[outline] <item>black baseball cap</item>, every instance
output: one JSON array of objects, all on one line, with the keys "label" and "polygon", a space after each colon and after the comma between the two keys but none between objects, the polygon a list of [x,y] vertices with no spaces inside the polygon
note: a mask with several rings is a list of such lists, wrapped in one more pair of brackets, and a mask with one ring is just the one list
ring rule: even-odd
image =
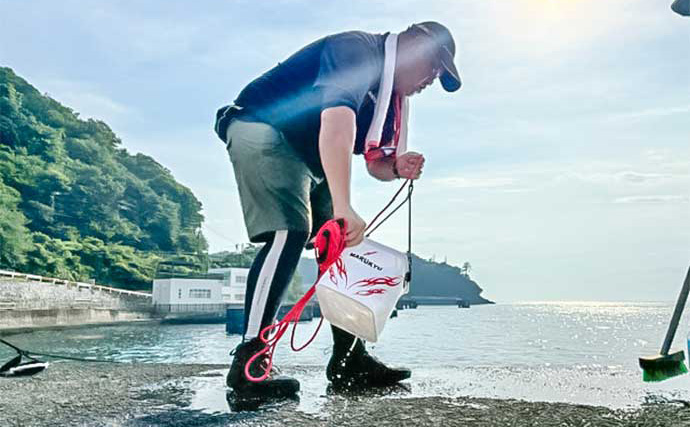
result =
[{"label": "black baseball cap", "polygon": [[671,9],[678,14],[682,16],[690,16],[690,0],[676,0],[671,4]]},{"label": "black baseball cap", "polygon": [[411,25],[417,29],[430,36],[434,41],[437,46],[439,58],[444,71],[440,75],[441,83],[444,89],[449,92],[453,92],[459,89],[462,85],[460,77],[454,63],[455,49],[455,43],[450,32],[446,27],[439,23],[434,21],[429,21]]}]

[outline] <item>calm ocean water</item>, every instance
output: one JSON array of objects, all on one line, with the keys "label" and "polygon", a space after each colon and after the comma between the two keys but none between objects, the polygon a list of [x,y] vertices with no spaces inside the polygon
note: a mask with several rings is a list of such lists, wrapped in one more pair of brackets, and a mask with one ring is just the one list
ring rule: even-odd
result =
[{"label": "calm ocean water", "polygon": [[[669,303],[634,303],[550,302],[504,304],[461,309],[450,307],[424,307],[399,312],[399,317],[389,320],[380,343],[369,345],[371,352],[385,362],[410,367],[413,371],[409,396],[472,396],[603,405],[615,408],[636,407],[643,403],[663,399],[690,400],[690,374],[656,384],[643,384],[637,360],[640,355],[652,355],[658,352],[673,308]],[[96,327],[27,333],[6,338],[22,347],[36,351],[112,359],[124,362],[206,363],[229,363],[228,353],[239,341],[239,336],[225,334],[223,325],[165,325],[142,324]],[[313,344],[301,353],[289,351],[288,335],[281,344],[275,361],[286,373],[296,376],[302,383],[301,407],[305,410],[317,410],[326,388],[324,368],[330,356],[330,330],[325,326]],[[199,379],[197,407],[221,410],[223,381],[217,377]],[[685,348],[689,322],[684,317],[673,348]],[[307,337],[316,326],[315,322],[298,324],[298,336]],[[0,346],[0,362],[13,354]]]}]

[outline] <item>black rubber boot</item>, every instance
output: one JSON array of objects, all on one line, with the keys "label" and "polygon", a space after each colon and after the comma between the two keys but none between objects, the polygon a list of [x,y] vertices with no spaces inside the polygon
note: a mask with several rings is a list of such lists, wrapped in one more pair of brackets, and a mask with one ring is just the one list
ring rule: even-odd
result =
[{"label": "black rubber boot", "polygon": [[[300,384],[296,379],[280,375],[278,375],[277,368],[273,368],[270,375],[263,381],[255,383],[248,380],[244,373],[245,366],[249,359],[266,346],[257,338],[240,344],[233,350],[234,357],[227,378],[227,385],[241,398],[277,399],[294,397],[300,389]],[[258,377],[262,376],[264,372],[261,364],[266,363],[266,359],[263,360],[259,359],[253,363],[250,371],[253,376]]]},{"label": "black rubber boot", "polygon": [[363,341],[343,330],[332,325],[334,342],[333,353],[327,367],[327,377],[334,387],[341,389],[376,387],[386,387],[395,385],[411,376],[411,370],[402,368],[389,368],[367,352]]}]

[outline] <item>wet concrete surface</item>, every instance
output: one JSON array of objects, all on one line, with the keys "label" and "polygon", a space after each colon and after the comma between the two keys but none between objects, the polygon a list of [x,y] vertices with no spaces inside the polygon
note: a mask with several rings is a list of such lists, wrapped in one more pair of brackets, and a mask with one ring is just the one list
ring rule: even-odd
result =
[{"label": "wet concrete surface", "polygon": [[[240,402],[224,387],[226,366],[191,364],[108,364],[55,363],[42,373],[32,378],[0,378],[0,426],[285,426],[289,425],[314,426],[509,426],[690,426],[690,406],[685,402],[664,400],[647,403],[636,409],[611,409],[604,407],[560,403],[528,402],[519,400],[478,398],[468,396],[446,397],[413,397],[407,385],[391,389],[352,393],[336,392],[304,381],[300,399],[280,402]],[[304,377],[305,372],[285,372]]]}]

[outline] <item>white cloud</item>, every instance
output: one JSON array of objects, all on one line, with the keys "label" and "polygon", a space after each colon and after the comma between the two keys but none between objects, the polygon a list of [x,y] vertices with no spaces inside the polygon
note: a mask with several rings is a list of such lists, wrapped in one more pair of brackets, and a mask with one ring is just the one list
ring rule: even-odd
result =
[{"label": "white cloud", "polygon": [[458,189],[461,188],[498,188],[511,186],[515,184],[514,178],[502,177],[449,177],[447,178],[437,178],[432,181],[435,185],[440,185]]},{"label": "white cloud", "polygon": [[685,203],[690,202],[690,196],[674,195],[650,195],[646,196],[629,196],[616,198],[613,203],[622,204],[649,204],[672,203]]},{"label": "white cloud", "polygon": [[198,39],[204,36],[204,29],[198,20],[179,20],[165,12],[154,14],[137,13],[131,9],[131,5],[122,7],[116,4],[109,4],[105,3],[95,8],[87,9],[84,18],[80,22],[101,45],[105,52],[109,51],[119,56],[124,54],[130,57],[129,61],[142,60],[149,62],[190,52]]},{"label": "white cloud", "polygon": [[668,160],[670,155],[670,150],[663,148],[655,148],[646,150],[645,154],[647,158],[651,161],[656,162],[660,162]]},{"label": "white cloud", "polygon": [[507,193],[528,193],[536,191],[536,190],[537,189],[533,188],[519,187],[521,188],[511,188],[499,190],[502,192]]},{"label": "white cloud", "polygon": [[81,118],[92,118],[105,121],[110,125],[120,122],[124,118],[131,118],[135,117],[133,108],[115,100],[105,95],[96,87],[91,84],[62,79],[50,79],[36,83],[39,89],[64,105],[68,106],[80,114]]},{"label": "white cloud", "polygon": [[665,178],[672,178],[672,175],[669,175],[657,173],[643,173],[631,171],[626,171],[620,172],[615,176],[619,179],[628,182],[639,183],[651,181],[654,181]]},{"label": "white cloud", "polygon": [[[651,172],[644,172],[629,170],[619,170],[626,167],[626,163],[614,164],[582,163],[572,170],[566,171],[557,177],[557,180],[562,180],[573,179],[578,181],[605,185],[648,184],[654,184],[658,185],[679,183],[683,180],[688,178],[688,174],[678,174],[670,173],[669,168],[654,168],[657,169],[664,169]],[[638,163],[637,166],[648,166]]]},{"label": "white cloud", "polygon": [[637,119],[641,119],[667,116],[679,114],[685,114],[690,113],[690,104],[686,105],[671,107],[658,107],[636,111],[624,112],[609,115],[606,120],[615,121]]}]

